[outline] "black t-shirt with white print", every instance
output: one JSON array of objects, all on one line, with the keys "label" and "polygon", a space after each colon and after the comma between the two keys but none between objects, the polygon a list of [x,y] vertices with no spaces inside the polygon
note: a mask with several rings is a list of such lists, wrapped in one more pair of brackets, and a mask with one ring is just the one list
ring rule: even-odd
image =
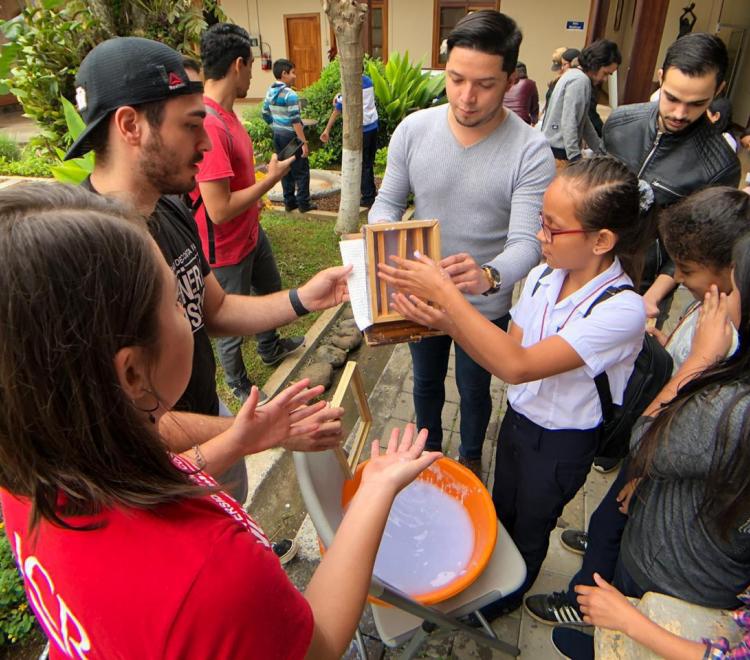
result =
[{"label": "black t-shirt with white print", "polygon": [[[148,226],[165,259],[177,277],[179,294],[192,328],[194,340],[194,351],[191,377],[187,388],[173,409],[208,415],[219,415],[219,405],[215,383],[216,364],[209,337],[204,325],[203,312],[205,278],[210,272],[210,267],[203,253],[195,222],[185,204],[177,196],[162,196],[158,201],[154,211],[148,220]],[[97,193],[88,178],[81,185],[91,191]]]},{"label": "black t-shirt with white print", "polygon": [[204,279],[211,271],[202,249],[194,220],[181,200],[173,196],[161,196],[149,221],[149,227],[154,238],[177,278],[179,293],[193,332],[194,342],[193,370],[186,390],[174,409],[210,415],[219,415],[219,404],[215,385],[216,364],[209,337],[204,325],[203,310],[205,287]]}]

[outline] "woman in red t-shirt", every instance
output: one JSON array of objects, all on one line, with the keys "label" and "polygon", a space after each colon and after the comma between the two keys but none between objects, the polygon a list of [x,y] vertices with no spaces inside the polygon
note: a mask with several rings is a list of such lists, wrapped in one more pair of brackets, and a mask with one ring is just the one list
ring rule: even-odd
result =
[{"label": "woman in red t-shirt", "polygon": [[[7,534],[25,582],[28,599],[51,642],[51,657],[228,658],[339,657],[354,633],[363,607],[382,530],[395,494],[440,455],[422,452],[426,434],[407,429],[401,440],[393,433],[386,454],[380,456],[376,442],[360,488],[304,596],[290,584],[262,531],[237,503],[187,460],[170,454],[158,434],[158,421],[180,397],[191,374],[193,337],[179,300],[176,279],[143,225],[119,204],[76,187],[36,184],[0,192],[0,257],[4,266],[0,280],[0,397],[4,410],[0,420],[0,493]],[[268,405],[259,410],[249,401],[226,433],[240,436],[265,415],[270,424],[285,414],[292,424],[309,413],[293,404],[306,382],[287,390],[288,407]]]}]

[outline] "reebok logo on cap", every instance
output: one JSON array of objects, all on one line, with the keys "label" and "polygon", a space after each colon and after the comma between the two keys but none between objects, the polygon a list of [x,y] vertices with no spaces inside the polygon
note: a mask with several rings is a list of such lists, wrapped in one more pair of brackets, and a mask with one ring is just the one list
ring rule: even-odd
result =
[{"label": "reebok logo on cap", "polygon": [[170,90],[175,90],[185,86],[186,82],[181,79],[176,73],[170,71],[168,78],[168,85]]}]

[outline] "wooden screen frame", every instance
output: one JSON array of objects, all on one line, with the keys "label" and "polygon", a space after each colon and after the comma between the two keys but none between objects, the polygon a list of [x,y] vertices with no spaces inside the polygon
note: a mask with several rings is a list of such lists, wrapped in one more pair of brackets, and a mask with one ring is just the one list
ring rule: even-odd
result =
[{"label": "wooden screen frame", "polygon": [[332,407],[340,407],[349,389],[353,391],[359,414],[359,427],[354,438],[348,456],[341,445],[337,446],[334,450],[346,479],[352,479],[354,470],[359,462],[373,420],[361,374],[356,361],[348,361],[345,366],[341,378],[330,403]]},{"label": "wooden screen frame", "polygon": [[407,254],[407,247],[410,237],[414,248],[435,261],[441,260],[441,243],[438,220],[418,220],[367,225],[363,228],[365,240],[371,313],[374,324],[405,320],[401,314],[390,309],[386,283],[377,277],[377,263],[388,263],[385,244],[385,232],[396,232],[398,236],[398,247],[397,256],[405,259],[410,258]]}]

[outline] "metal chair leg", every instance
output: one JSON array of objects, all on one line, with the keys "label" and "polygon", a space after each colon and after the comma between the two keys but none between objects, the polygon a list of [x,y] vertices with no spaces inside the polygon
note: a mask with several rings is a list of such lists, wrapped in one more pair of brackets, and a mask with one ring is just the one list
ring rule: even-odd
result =
[{"label": "metal chair leg", "polygon": [[355,643],[357,647],[358,652],[362,660],[369,660],[367,651],[361,631],[358,626],[355,633]]}]

